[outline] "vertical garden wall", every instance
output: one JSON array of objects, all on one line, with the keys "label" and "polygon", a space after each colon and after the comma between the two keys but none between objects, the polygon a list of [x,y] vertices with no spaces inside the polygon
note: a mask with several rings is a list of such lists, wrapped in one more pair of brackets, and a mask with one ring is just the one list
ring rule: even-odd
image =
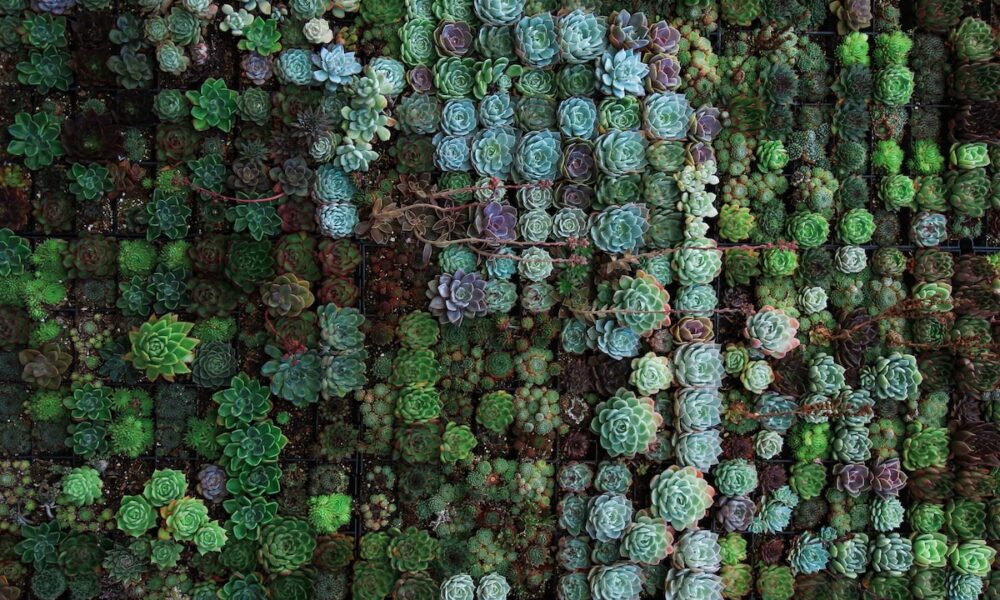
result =
[{"label": "vertical garden wall", "polygon": [[679,0],[628,4],[566,0],[245,0],[0,0],[0,600],[128,598],[212,600],[602,600],[827,599],[964,600],[1000,598],[1000,431],[1000,330],[1000,6],[989,0]]}]

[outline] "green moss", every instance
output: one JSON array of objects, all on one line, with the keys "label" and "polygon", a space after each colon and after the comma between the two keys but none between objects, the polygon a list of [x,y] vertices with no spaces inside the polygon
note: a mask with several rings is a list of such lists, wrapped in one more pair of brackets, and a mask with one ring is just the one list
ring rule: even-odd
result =
[{"label": "green moss", "polygon": [[32,262],[35,266],[36,274],[43,279],[50,281],[57,281],[64,280],[67,276],[67,272],[63,265],[63,257],[67,250],[68,244],[66,240],[51,238],[46,240],[37,246],[32,257]]},{"label": "green moss", "polygon": [[32,417],[35,421],[49,422],[56,421],[63,418],[66,413],[65,407],[63,403],[63,396],[57,391],[49,391],[39,391],[30,399],[29,410]]}]

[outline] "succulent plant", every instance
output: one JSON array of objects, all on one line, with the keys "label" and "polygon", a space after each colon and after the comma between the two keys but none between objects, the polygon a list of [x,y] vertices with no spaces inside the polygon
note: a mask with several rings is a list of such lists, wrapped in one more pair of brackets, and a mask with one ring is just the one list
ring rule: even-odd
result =
[{"label": "succulent plant", "polygon": [[864,29],[868,28],[871,24],[873,17],[871,0],[834,0],[830,5],[830,10],[838,19],[837,27],[839,35],[844,35]]},{"label": "succulent plant", "polygon": [[795,349],[800,343],[796,336],[799,324],[797,320],[788,316],[783,310],[768,306],[764,306],[752,316],[748,318],[744,332],[753,347],[758,349],[765,354],[777,358],[782,358],[789,352]]},{"label": "succulent plant", "polygon": [[194,349],[200,341],[186,336],[195,324],[179,321],[177,314],[169,313],[161,317],[154,316],[128,334],[132,350],[125,355],[125,360],[131,363],[137,370],[144,371],[148,379],[154,381],[160,377],[172,382],[176,375],[190,373],[189,363],[194,361]]},{"label": "succulent plant", "polygon": [[621,49],[613,52],[606,49],[598,60],[596,71],[598,82],[598,86],[603,93],[620,98],[628,94],[642,97],[645,93],[644,81],[649,73],[649,66],[642,62],[640,54],[632,50]]},{"label": "succulent plant", "polygon": [[561,57],[564,62],[571,64],[577,64],[586,63],[596,59],[604,52],[607,36],[607,25],[604,19],[592,13],[577,9],[562,16],[557,22],[559,47],[561,51]]},{"label": "succulent plant", "polygon": [[688,598],[702,600],[721,597],[723,582],[719,575],[692,569],[671,569],[667,574],[665,598],[673,599]]},{"label": "succulent plant", "polygon": [[29,169],[36,170],[51,165],[56,158],[60,157],[65,153],[59,139],[61,122],[59,118],[45,111],[33,114],[21,112],[16,114],[13,123],[6,128],[11,138],[6,150],[12,155],[24,157],[25,166]]},{"label": "succulent plant", "polygon": [[673,552],[673,536],[672,531],[664,519],[640,514],[626,528],[621,540],[621,553],[622,557],[643,565],[654,565],[659,563]]},{"label": "succulent plant", "polygon": [[560,51],[555,21],[550,13],[541,13],[534,16],[524,16],[514,25],[514,48],[516,53],[526,65],[536,68],[543,68],[551,65],[558,60]]},{"label": "succulent plant", "polygon": [[638,600],[643,588],[642,583],[643,579],[640,567],[632,563],[622,561],[608,565],[599,565],[592,568],[588,575],[590,590],[590,597],[594,600]]},{"label": "succulent plant", "polygon": [[662,423],[662,418],[654,409],[652,399],[640,397],[621,387],[614,396],[597,406],[595,416],[591,424],[592,431],[599,434],[602,447],[613,457],[624,455],[630,457],[643,452],[656,440],[656,431]]},{"label": "succulent plant", "polygon": [[653,478],[651,485],[653,516],[659,516],[667,520],[675,530],[682,531],[694,526],[704,516],[711,505],[715,490],[706,483],[701,473],[692,467],[672,466]]},{"label": "succulent plant", "polygon": [[648,221],[648,210],[642,205],[629,203],[621,206],[613,206],[605,209],[593,218],[590,229],[591,239],[596,247],[602,251],[611,254],[618,254],[626,252],[635,252],[643,245],[643,237],[649,226]]}]

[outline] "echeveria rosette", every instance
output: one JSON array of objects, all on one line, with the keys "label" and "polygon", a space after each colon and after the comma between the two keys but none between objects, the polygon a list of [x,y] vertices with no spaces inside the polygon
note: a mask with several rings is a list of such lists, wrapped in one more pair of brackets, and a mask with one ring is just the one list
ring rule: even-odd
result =
[{"label": "echeveria rosette", "polygon": [[709,429],[701,431],[678,432],[674,434],[672,442],[677,464],[684,466],[690,466],[707,473],[714,465],[718,464],[722,451],[720,430],[716,429]]},{"label": "echeveria rosette", "polygon": [[653,516],[658,516],[667,520],[676,531],[682,531],[697,524],[705,515],[712,504],[715,491],[705,480],[702,474],[692,467],[681,467],[674,465],[653,478],[650,485]]},{"label": "echeveria rosette", "polygon": [[669,324],[669,295],[666,289],[652,276],[639,271],[635,277],[623,276],[619,279],[617,288],[612,297],[612,311],[619,323],[629,327],[641,336],[647,335]]},{"label": "echeveria rosette", "polygon": [[681,66],[678,60],[674,56],[667,54],[657,54],[648,59],[647,64],[649,69],[646,80],[646,87],[651,92],[669,92],[675,90],[680,87],[682,81],[681,76]]},{"label": "echeveria rosette", "polygon": [[722,272],[722,251],[717,249],[717,242],[704,237],[690,237],[677,246],[673,260],[673,269],[678,282],[684,286],[690,286],[710,283]]},{"label": "echeveria rosette", "polygon": [[620,539],[626,528],[631,522],[633,514],[632,502],[624,494],[604,493],[589,499],[585,527],[587,532],[594,540],[605,543]]},{"label": "echeveria rosette", "polygon": [[715,427],[721,423],[722,397],[719,391],[708,385],[708,387],[687,387],[679,390],[674,399],[675,425],[679,433],[700,431]]},{"label": "echeveria rosette", "polygon": [[764,360],[756,360],[749,362],[743,370],[739,374],[739,378],[745,389],[754,394],[759,394],[764,392],[773,382],[775,378],[773,370],[768,362]]},{"label": "echeveria rosette", "polygon": [[798,347],[800,343],[796,336],[799,325],[797,320],[787,315],[783,310],[770,306],[765,306],[747,319],[744,334],[750,341],[752,347],[758,349],[766,355],[775,358],[782,358],[789,352]]},{"label": "echeveria rosette", "polygon": [[[673,140],[682,140],[686,138],[692,118],[695,112],[684,94],[674,92],[653,93],[644,100],[644,131],[654,139]],[[711,126],[710,131],[718,131],[715,127]]]},{"label": "echeveria rosette", "polygon": [[642,396],[650,396],[656,394],[669,388],[673,381],[673,370],[671,360],[666,356],[659,356],[652,352],[650,352],[643,356],[632,360],[631,364],[632,370],[629,381]]},{"label": "echeveria rosette", "polygon": [[606,46],[607,34],[607,24],[604,18],[587,11],[576,9],[560,17],[557,24],[558,30],[558,41],[562,60],[569,64],[578,64],[587,63],[598,58],[603,53]]},{"label": "echeveria rosette", "polygon": [[830,554],[823,537],[812,532],[805,532],[797,538],[793,545],[788,558],[790,566],[794,572],[808,575],[820,572],[826,568],[830,558]]},{"label": "echeveria rosette", "polygon": [[599,565],[592,568],[589,573],[590,595],[591,600],[638,600],[643,589],[643,577],[641,567],[633,563],[622,561],[609,565]]},{"label": "echeveria rosette", "polygon": [[596,161],[602,172],[611,176],[618,177],[642,171],[647,165],[645,154],[647,143],[642,133],[635,131],[612,130],[598,138],[595,147]]},{"label": "echeveria rosette", "polygon": [[871,565],[871,569],[877,573],[885,573],[899,577],[905,575],[913,564],[913,549],[909,539],[903,537],[897,533],[881,534],[873,540],[868,549]]},{"label": "echeveria rosette", "polygon": [[517,173],[522,180],[530,182],[545,181],[553,181],[558,177],[560,161],[562,157],[562,150],[561,137],[557,132],[546,130],[529,132],[520,139],[514,154],[513,163]]},{"label": "echeveria rosette", "polygon": [[996,550],[990,546],[983,540],[968,540],[957,544],[953,544],[950,551],[949,563],[956,572],[967,575],[974,575],[978,577],[986,577],[990,573],[993,562],[996,556]]},{"label": "echeveria rosette", "polygon": [[901,460],[897,457],[891,458],[878,458],[871,467],[871,487],[873,492],[880,497],[886,498],[898,495],[905,487],[907,480],[907,476],[903,471],[901,467]]},{"label": "echeveria rosette", "polygon": [[829,547],[830,559],[829,566],[830,570],[839,575],[855,580],[859,575],[863,575],[867,567],[869,559],[868,553],[869,537],[863,533],[854,533],[844,538],[833,541]]},{"label": "echeveria rosette", "polygon": [[463,56],[472,51],[473,45],[473,36],[471,28],[467,23],[443,20],[438,25],[435,31],[435,36],[438,48],[444,56]]},{"label": "echeveria rosette", "polygon": [[399,30],[399,36],[401,41],[400,56],[404,63],[412,67],[421,66],[429,67],[437,61],[437,52],[435,42],[435,22],[426,18],[413,18],[407,20]]},{"label": "echeveria rosette", "polygon": [[664,519],[640,514],[627,526],[621,539],[620,552],[622,557],[643,565],[655,565],[659,563],[673,552],[673,532]]},{"label": "echeveria rosette", "polygon": [[453,274],[444,273],[437,277],[428,284],[427,296],[431,301],[429,307],[431,313],[439,318],[442,323],[460,324],[464,317],[481,317],[487,315],[487,309],[485,303],[485,280],[476,272],[466,273],[460,269]]},{"label": "echeveria rosette", "polygon": [[678,539],[675,548],[672,561],[675,568],[707,572],[712,573],[717,572],[721,564],[721,547],[719,541],[719,534],[706,529],[693,529],[683,533]]},{"label": "echeveria rosette", "polygon": [[612,13],[609,18],[609,33],[608,40],[614,48],[620,48],[640,50],[646,47],[649,43],[649,25],[647,16],[642,12],[632,12],[622,9]]},{"label": "echeveria rosette", "polygon": [[713,471],[714,483],[718,492],[727,496],[747,496],[757,488],[758,482],[757,470],[753,463],[744,459],[732,459],[721,462]]},{"label": "echeveria rosette", "polygon": [[177,314],[169,313],[159,318],[155,315],[128,334],[132,350],[124,356],[124,360],[131,363],[137,370],[144,371],[151,382],[162,376],[166,381],[173,381],[176,375],[190,373],[189,363],[194,361],[194,351],[200,340],[186,336],[195,324],[179,321]]},{"label": "echeveria rosette", "polygon": [[665,584],[665,599],[670,600],[713,600],[723,597],[723,581],[721,577],[714,573],[693,569],[672,569],[668,572]]},{"label": "echeveria rosette", "polygon": [[157,511],[144,496],[124,495],[122,499],[116,514],[116,522],[119,530],[133,537],[140,537],[157,524]]},{"label": "echeveria rosette", "polygon": [[614,52],[606,49],[598,60],[596,70],[600,91],[605,94],[621,98],[629,94],[635,96],[645,96],[644,82],[649,72],[649,66],[642,61],[641,54],[633,50],[621,49]]},{"label": "echeveria rosette", "polygon": [[647,450],[656,440],[656,433],[663,420],[661,415],[656,412],[652,399],[647,397],[637,397],[633,392],[620,387],[613,397],[599,404],[595,410],[595,416],[591,423],[591,430],[599,435],[601,446],[613,457],[621,456],[632,457]]},{"label": "echeveria rosette", "polygon": [[313,79],[317,82],[324,84],[328,92],[335,92],[340,86],[351,83],[353,76],[362,73],[362,65],[356,60],[354,52],[345,52],[343,45],[333,45],[335,46],[321,48],[319,53],[312,55],[312,62],[318,68],[313,71]]},{"label": "echeveria rosette", "polygon": [[916,399],[919,392],[919,387],[923,377],[917,364],[917,359],[912,355],[895,352],[887,356],[878,358],[874,364],[872,392],[877,400],[894,400],[899,402]]},{"label": "echeveria rosette", "polygon": [[524,0],[474,0],[473,5],[473,9],[478,17],[485,23],[492,26],[502,26],[515,24],[520,18],[524,11],[525,4]]},{"label": "echeveria rosette", "polygon": [[505,577],[498,573],[494,572],[483,576],[480,580],[476,588],[476,596],[481,600],[506,600],[511,588]]},{"label": "echeveria rosette", "polygon": [[516,239],[517,210],[512,206],[498,202],[490,202],[478,207],[474,223],[476,231],[479,236],[493,243],[502,243]]},{"label": "echeveria rosette", "polygon": [[558,60],[560,50],[554,20],[550,13],[541,13],[534,16],[520,18],[514,28],[514,48],[516,53],[526,65],[536,68],[542,68],[550,66]]},{"label": "echeveria rosette", "polygon": [[910,177],[902,174],[895,174],[883,178],[879,186],[878,195],[884,206],[887,210],[897,211],[903,208],[912,208],[916,192],[914,182]]},{"label": "echeveria rosette", "polygon": [[567,137],[589,139],[593,137],[596,130],[598,114],[597,107],[591,98],[579,97],[570,97],[560,103],[557,111],[558,125],[561,133]]},{"label": "echeveria rosette", "polygon": [[603,318],[598,320],[587,330],[587,344],[592,349],[597,349],[616,360],[634,357],[639,353],[640,338],[630,327],[618,325],[614,319],[608,318]]},{"label": "echeveria rosette", "polygon": [[643,204],[628,203],[620,206],[612,206],[605,209],[593,217],[590,228],[590,236],[596,248],[608,254],[620,254],[628,252],[635,253],[643,244],[643,239],[649,227],[648,218],[648,210]]},{"label": "echeveria rosette", "polygon": [[437,61],[433,66],[434,83],[439,97],[443,99],[451,99],[462,98],[471,96],[475,80],[475,60],[471,58],[448,57]]},{"label": "echeveria rosette", "polygon": [[507,179],[510,175],[517,138],[510,127],[493,127],[477,132],[472,141],[470,156],[472,166],[480,176],[497,178],[503,180]]},{"label": "echeveria rosette", "polygon": [[693,343],[682,344],[676,347],[674,355],[674,367],[676,380],[679,385],[687,387],[720,387],[724,371],[722,355],[719,345],[715,344],[697,342]]}]

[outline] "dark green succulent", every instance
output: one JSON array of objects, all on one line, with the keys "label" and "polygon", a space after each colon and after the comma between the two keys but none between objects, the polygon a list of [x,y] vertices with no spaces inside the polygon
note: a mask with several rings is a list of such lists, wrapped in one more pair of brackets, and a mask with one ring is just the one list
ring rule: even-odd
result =
[{"label": "dark green succulent", "polygon": [[48,112],[43,111],[33,114],[22,112],[16,114],[13,123],[7,127],[11,140],[6,149],[12,155],[24,157],[25,166],[33,171],[52,164],[54,160],[64,154],[63,147],[59,139],[61,128],[61,119]]},{"label": "dark green succulent", "polygon": [[266,351],[272,358],[261,367],[261,374],[271,379],[271,392],[299,407],[305,406],[318,400],[323,378],[323,370],[320,355],[312,350],[284,354],[277,347],[267,346]]},{"label": "dark green succulent", "polygon": [[147,239],[151,241],[161,237],[173,240],[183,238],[189,230],[188,220],[191,215],[191,209],[187,204],[183,195],[179,193],[169,193],[161,189],[156,189],[151,200],[147,203],[145,209],[147,217]]},{"label": "dark green succulent", "polygon": [[102,165],[94,163],[89,165],[74,163],[66,176],[71,180],[69,191],[75,195],[78,199],[92,201],[113,190],[114,186],[109,176],[109,170]]},{"label": "dark green succulent", "polygon": [[230,132],[235,122],[238,108],[237,101],[240,93],[229,89],[223,79],[209,78],[202,83],[199,91],[191,90],[185,93],[192,105],[191,114],[195,130],[202,131],[212,128],[217,128],[225,132]]},{"label": "dark green succulent", "polygon": [[65,53],[50,47],[40,51],[32,51],[27,60],[17,63],[18,80],[23,84],[34,86],[42,94],[48,94],[53,90],[68,91],[72,82],[72,71],[69,65],[69,55]]}]

